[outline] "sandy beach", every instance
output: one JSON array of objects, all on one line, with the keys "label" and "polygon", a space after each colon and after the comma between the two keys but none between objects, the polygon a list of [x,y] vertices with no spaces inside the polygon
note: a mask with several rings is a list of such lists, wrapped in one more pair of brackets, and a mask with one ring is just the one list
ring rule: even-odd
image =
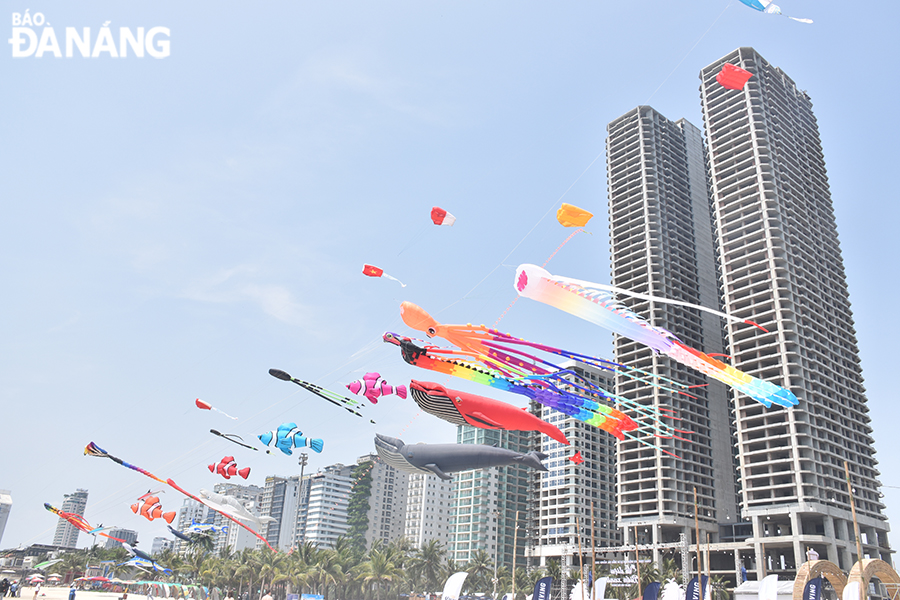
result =
[{"label": "sandy beach", "polygon": [[[39,600],[68,600],[68,596],[70,588],[67,586],[43,586],[38,597]],[[76,592],[76,600],[109,600],[118,598],[123,594],[114,592],[84,591],[80,590]],[[22,589],[21,600],[32,600],[34,593],[34,587],[26,587]],[[136,596],[134,598],[143,598],[143,596]]]}]

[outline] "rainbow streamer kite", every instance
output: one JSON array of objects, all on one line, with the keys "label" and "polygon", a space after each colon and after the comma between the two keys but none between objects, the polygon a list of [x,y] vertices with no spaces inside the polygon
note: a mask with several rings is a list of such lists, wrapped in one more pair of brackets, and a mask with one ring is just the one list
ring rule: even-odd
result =
[{"label": "rainbow streamer kite", "polygon": [[188,497],[198,502],[207,506],[211,509],[227,518],[251,533],[256,537],[264,542],[273,552],[278,552],[268,542],[264,537],[240,521],[229,515],[211,506],[198,497],[192,494],[180,487],[171,479],[163,479],[142,468],[126,462],[119,458],[108,453],[91,441],[84,449],[84,454],[97,457],[105,457],[125,467],[138,472],[159,482],[164,483]]},{"label": "rainbow streamer kite", "polygon": [[[400,346],[403,359],[410,364],[522,395],[584,422],[607,431],[619,439],[632,438],[651,446],[656,446],[636,437],[637,432],[670,439],[684,432],[673,428],[662,419],[674,419],[671,409],[648,406],[611,393],[586,377],[522,350],[523,347],[582,362],[675,393],[690,395],[685,385],[613,362],[520,339],[484,326],[439,324],[426,312],[415,304],[404,302],[401,306],[401,315],[405,323],[414,329],[425,332],[428,337],[441,337],[458,346],[460,350],[440,348],[432,345],[418,346],[410,339],[391,333],[384,334],[384,341]],[[605,401],[631,411],[631,417],[620,409],[601,403]]]},{"label": "rainbow streamer kite", "polygon": [[647,346],[657,352],[665,355],[680,363],[695,369],[734,388],[768,407],[774,404],[786,407],[797,405],[799,401],[792,392],[778,385],[753,377],[698,350],[686,346],[672,333],[662,328],[653,326],[640,316],[626,308],[616,300],[616,292],[654,301],[681,305],[712,313],[729,320],[743,322],[767,331],[755,323],[699,306],[627,292],[614,287],[555,276],[535,265],[525,264],[518,267],[514,285],[520,295],[549,305],[569,313]]}]

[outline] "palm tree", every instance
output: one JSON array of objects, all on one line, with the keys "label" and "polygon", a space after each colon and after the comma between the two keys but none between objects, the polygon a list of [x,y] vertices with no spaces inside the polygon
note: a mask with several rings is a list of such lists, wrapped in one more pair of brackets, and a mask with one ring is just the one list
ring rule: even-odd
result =
[{"label": "palm tree", "polygon": [[433,592],[438,590],[444,577],[443,561],[446,554],[446,550],[438,540],[433,539],[423,543],[421,547],[416,550],[412,563],[412,570],[421,576],[424,582],[427,591]]},{"label": "palm tree", "polygon": [[662,566],[660,574],[660,580],[663,582],[673,579],[677,581],[681,580],[681,570],[678,566],[678,564],[674,557],[665,557],[662,562]]},{"label": "palm tree", "polygon": [[494,563],[486,551],[479,549],[470,556],[470,560],[465,569],[469,574],[471,581],[469,589],[485,589],[493,574]]},{"label": "palm tree", "polygon": [[[258,558],[258,575],[264,589],[269,591],[274,583],[275,578],[286,574],[283,569],[283,554],[263,550]],[[287,580],[287,577],[283,577],[281,581]],[[268,582],[267,586],[265,582]]]},{"label": "palm tree", "polygon": [[360,579],[366,584],[375,586],[377,600],[381,600],[381,587],[384,582],[390,582],[399,575],[400,570],[392,560],[391,551],[387,549],[384,550],[376,549],[369,552],[369,560],[361,565]]},{"label": "palm tree", "polygon": [[258,570],[258,554],[254,549],[245,548],[239,556],[239,566],[235,574],[241,577],[241,589],[238,593],[243,593],[243,581],[246,577],[248,581],[248,588],[251,600],[253,599],[253,584],[254,578]]},{"label": "palm tree", "polygon": [[313,566],[310,573],[310,582],[316,591],[328,597],[327,593],[329,586],[335,585],[341,580],[344,575],[335,553],[331,550],[319,550],[316,562]]}]

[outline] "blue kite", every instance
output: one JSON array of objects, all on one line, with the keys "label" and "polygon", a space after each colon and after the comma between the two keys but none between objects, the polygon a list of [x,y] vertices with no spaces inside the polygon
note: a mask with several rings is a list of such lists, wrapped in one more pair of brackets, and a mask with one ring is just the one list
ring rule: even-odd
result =
[{"label": "blue kite", "polygon": [[273,446],[279,449],[286,455],[291,455],[294,448],[308,447],[318,453],[322,452],[324,445],[323,440],[309,438],[304,436],[295,423],[283,423],[276,430],[264,433],[258,436],[259,440],[267,446]]},{"label": "blue kite", "polygon": [[779,6],[771,2],[771,0],[739,0],[745,5],[758,11],[770,14],[775,14],[785,16],[793,20],[803,23],[812,24],[813,22],[811,19],[791,17],[783,14]]}]

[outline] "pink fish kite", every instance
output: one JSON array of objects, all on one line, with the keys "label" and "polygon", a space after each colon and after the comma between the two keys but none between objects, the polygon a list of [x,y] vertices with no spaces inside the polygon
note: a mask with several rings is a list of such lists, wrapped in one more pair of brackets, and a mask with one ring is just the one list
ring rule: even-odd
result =
[{"label": "pink fish kite", "polygon": [[404,399],[407,397],[407,390],[405,386],[401,385],[395,387],[390,385],[376,372],[370,372],[365,374],[362,378],[351,383],[346,386],[353,394],[365,396],[371,403],[375,404],[380,396],[394,394]]}]

